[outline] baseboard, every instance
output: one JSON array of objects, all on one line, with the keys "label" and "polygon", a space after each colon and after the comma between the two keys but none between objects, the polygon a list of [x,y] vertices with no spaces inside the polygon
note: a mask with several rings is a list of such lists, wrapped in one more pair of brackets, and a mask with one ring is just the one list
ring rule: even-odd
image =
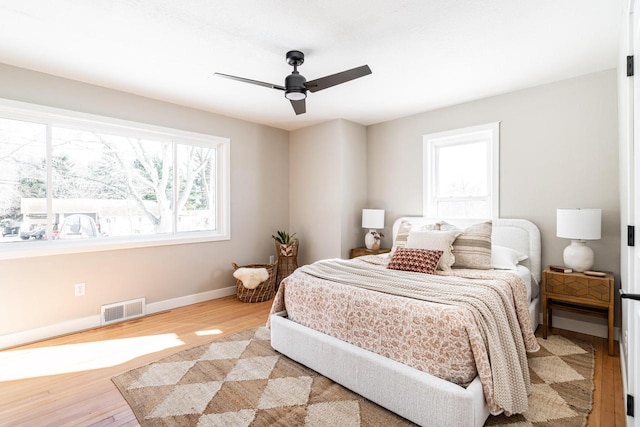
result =
[{"label": "baseboard", "polygon": [[201,302],[220,298],[236,294],[236,286],[229,287],[185,296],[147,304],[146,306],[147,314],[151,314]]},{"label": "baseboard", "polygon": [[[623,402],[623,406],[626,412],[627,404],[627,397],[630,393],[628,381],[627,362],[627,357],[624,352],[624,346],[620,341],[619,349],[621,370],[621,374],[623,390],[622,396]],[[626,415],[626,425],[631,426],[633,425],[634,418]]]},{"label": "baseboard", "polygon": [[[553,318],[553,327],[556,328],[562,329],[603,338],[608,338],[608,328],[606,324],[592,322],[564,317],[559,314],[557,315],[554,311]],[[620,331],[620,327],[614,327],[614,340],[619,341]],[[540,327],[542,327],[542,315],[541,313],[540,323]]]},{"label": "baseboard", "polygon": [[[0,349],[4,349],[72,333],[94,328],[101,326],[100,315],[95,315],[70,320],[33,329],[8,334],[0,336]],[[146,309],[147,315],[204,301],[216,299],[236,294],[236,286],[231,286],[224,288],[200,293],[147,304]]]},{"label": "baseboard", "polygon": [[94,315],[70,320],[37,328],[8,334],[0,336],[0,349],[3,349],[20,345],[34,342],[50,338],[93,328],[100,326],[100,315]]}]

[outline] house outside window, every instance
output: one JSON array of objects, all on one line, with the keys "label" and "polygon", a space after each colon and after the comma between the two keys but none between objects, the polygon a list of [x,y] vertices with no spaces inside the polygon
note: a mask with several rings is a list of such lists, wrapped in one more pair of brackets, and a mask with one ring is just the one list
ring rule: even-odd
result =
[{"label": "house outside window", "polygon": [[423,193],[424,215],[433,218],[493,218],[499,216],[499,122],[425,135],[423,137]]},{"label": "house outside window", "polygon": [[61,253],[229,239],[229,139],[176,130],[3,100],[0,104],[0,229],[3,235],[0,241],[0,257],[48,253]]}]

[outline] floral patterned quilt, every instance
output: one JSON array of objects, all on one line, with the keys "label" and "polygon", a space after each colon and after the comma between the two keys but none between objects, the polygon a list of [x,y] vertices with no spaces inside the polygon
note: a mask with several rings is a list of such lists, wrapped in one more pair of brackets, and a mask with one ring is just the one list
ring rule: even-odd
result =
[{"label": "floral patterned quilt", "polygon": [[527,409],[527,394],[530,386],[525,351],[537,351],[538,347],[530,323],[525,285],[517,275],[493,270],[454,270],[446,274],[430,275],[386,269],[387,259],[370,255],[349,261],[341,260],[324,261],[300,268],[282,282],[270,312],[275,313],[285,310],[290,320],[454,383],[465,386],[479,374],[491,413],[520,413]]}]

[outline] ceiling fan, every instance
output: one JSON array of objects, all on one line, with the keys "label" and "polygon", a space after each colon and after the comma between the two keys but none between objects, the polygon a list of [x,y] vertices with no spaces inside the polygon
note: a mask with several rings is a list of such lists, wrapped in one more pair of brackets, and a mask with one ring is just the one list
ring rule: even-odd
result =
[{"label": "ceiling fan", "polygon": [[285,78],[285,85],[283,86],[250,79],[216,72],[214,75],[225,78],[284,91],[286,99],[289,99],[296,115],[302,114],[306,112],[306,105],[305,100],[307,95],[307,91],[314,92],[321,90],[359,78],[372,73],[368,65],[365,65],[309,81],[297,71],[297,67],[304,63],[304,53],[296,50],[287,52],[286,57],[287,63],[293,67],[293,72]]}]

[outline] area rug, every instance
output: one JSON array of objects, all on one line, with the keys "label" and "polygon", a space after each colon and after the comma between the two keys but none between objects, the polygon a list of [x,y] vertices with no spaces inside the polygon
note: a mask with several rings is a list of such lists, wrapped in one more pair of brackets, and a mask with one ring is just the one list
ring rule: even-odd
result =
[{"label": "area rug", "polygon": [[[132,409],[141,426],[341,426],[410,426],[415,425],[271,349],[269,331],[265,327],[240,332],[176,354],[113,378],[114,382]],[[486,426],[584,426],[591,407],[593,384],[594,348],[588,343],[570,340],[553,334],[546,340],[538,338],[542,349],[529,357],[532,388],[527,413],[510,417],[503,416],[489,417]]]}]

